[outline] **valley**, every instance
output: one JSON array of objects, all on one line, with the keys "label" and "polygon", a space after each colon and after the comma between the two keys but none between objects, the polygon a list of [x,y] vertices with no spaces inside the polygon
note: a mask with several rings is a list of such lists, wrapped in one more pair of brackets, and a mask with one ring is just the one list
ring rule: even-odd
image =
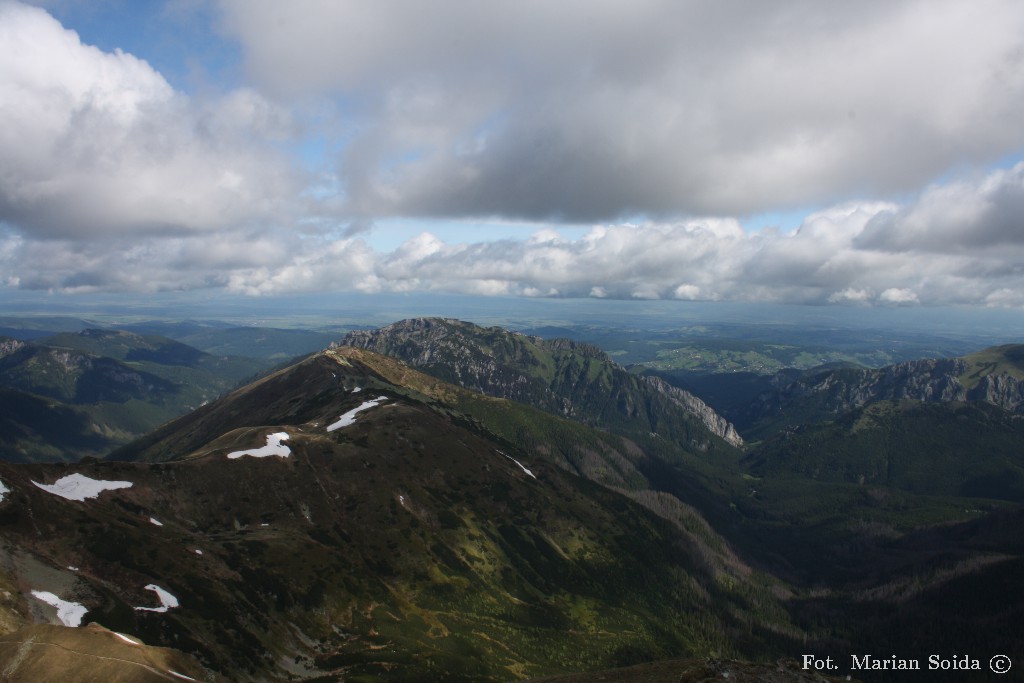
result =
[{"label": "valley", "polygon": [[[1024,611],[1013,587],[1024,552],[1016,532],[1024,498],[1024,435],[1018,418],[1021,347],[1007,345],[940,360],[914,359],[872,368],[855,359],[800,368],[799,358],[829,359],[818,350],[774,354],[783,369],[761,367],[767,355],[729,356],[742,372],[709,366],[661,369],[654,362],[622,366],[614,348],[440,318],[416,318],[373,329],[348,327],[325,348],[272,369],[279,355],[322,340],[287,331],[186,332],[212,351],[261,347],[260,356],[219,356],[161,335],[85,327],[4,342],[4,388],[16,408],[35,406],[35,423],[16,410],[4,413],[7,433],[21,437],[0,462],[0,587],[0,620],[13,643],[36,624],[66,621],[31,590],[81,607],[83,620],[178,653],[165,668],[202,680],[515,681],[605,669],[606,680],[630,681],[644,661],[680,676],[731,669],[738,680],[802,680],[800,669],[757,668],[810,651],[844,658],[852,652],[1015,651],[1014,624]],[[133,401],[176,411],[123,439],[76,451],[93,425]],[[60,432],[46,427],[78,419],[79,431]],[[184,335],[187,328],[163,323],[164,334]],[[857,670],[864,681],[887,679]]]}]

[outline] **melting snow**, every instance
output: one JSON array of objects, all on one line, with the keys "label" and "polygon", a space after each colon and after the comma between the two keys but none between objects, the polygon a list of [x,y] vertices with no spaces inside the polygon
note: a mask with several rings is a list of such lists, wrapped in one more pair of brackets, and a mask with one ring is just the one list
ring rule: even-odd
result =
[{"label": "melting snow", "polygon": [[362,389],[362,388],[358,386],[355,386],[351,391],[351,393],[357,393],[363,390]]},{"label": "melting snow", "polygon": [[195,554],[202,556],[203,555],[203,551],[200,549],[195,549]]},{"label": "melting snow", "polygon": [[531,471],[514,458],[500,451],[496,451],[507,458],[513,462],[521,468],[524,473],[535,479],[538,478]]},{"label": "melting snow", "polygon": [[147,584],[144,589],[155,591],[162,605],[156,608],[148,607],[135,607],[136,610],[164,613],[169,609],[179,607],[178,599],[164,589],[154,584]]},{"label": "melting snow", "polygon": [[125,642],[132,645],[141,645],[142,643],[133,639],[126,635],[116,632],[111,632],[116,636]]},{"label": "melting snow", "polygon": [[158,520],[150,516],[149,521],[154,525],[159,526],[163,526],[163,523],[162,523]]},{"label": "melting snow", "polygon": [[65,626],[72,627],[78,627],[82,619],[88,610],[83,605],[72,602],[64,601],[51,592],[31,590],[32,595],[38,599],[57,608],[57,617]]},{"label": "melting snow", "polygon": [[4,485],[2,481],[0,481],[0,501],[1,503],[4,499],[5,494],[11,491]]},{"label": "melting snow", "polygon": [[228,459],[236,459],[244,456],[261,457],[273,456],[286,457],[290,455],[290,448],[281,442],[289,439],[289,435],[285,432],[272,433],[266,437],[267,443],[264,447],[243,451],[236,451],[228,454]]},{"label": "melting snow", "polygon": [[131,487],[133,482],[123,481],[108,481],[92,479],[77,473],[61,478],[51,485],[46,485],[31,481],[37,487],[52,494],[74,501],[83,501],[87,498],[94,498],[104,491]]},{"label": "melting snow", "polygon": [[331,432],[343,427],[349,426],[355,422],[355,416],[361,412],[377,406],[381,402],[387,400],[387,396],[380,396],[375,399],[363,403],[358,407],[347,412],[341,416],[338,420],[327,427],[327,431]]}]

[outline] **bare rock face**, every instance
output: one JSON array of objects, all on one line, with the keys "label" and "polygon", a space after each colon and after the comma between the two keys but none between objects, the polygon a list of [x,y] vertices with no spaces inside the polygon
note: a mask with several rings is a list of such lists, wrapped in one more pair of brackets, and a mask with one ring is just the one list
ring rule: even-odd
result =
[{"label": "bare rock face", "polygon": [[26,346],[25,342],[12,338],[0,337],[0,359],[16,352]]},{"label": "bare rock face", "polygon": [[[679,415],[695,420],[712,434],[737,447],[744,443],[733,425],[694,395],[671,386],[657,378],[632,375],[596,346],[567,339],[544,339],[512,332],[498,327],[485,328],[457,320],[418,318],[398,322],[376,330],[351,332],[340,343],[344,345],[363,348],[394,357],[444,380],[490,395],[513,400],[599,427],[608,427],[622,420],[629,420],[651,432],[679,433],[680,427],[674,423]],[[684,429],[689,446],[702,450],[710,446],[696,431]]]},{"label": "bare rock face", "polygon": [[1024,382],[1005,374],[983,376],[976,386],[967,392],[967,399],[972,400],[984,401],[999,406],[1008,411],[1019,414],[1024,413]]},{"label": "bare rock face", "polygon": [[739,447],[743,446],[743,440],[736,430],[734,425],[716,412],[699,398],[691,393],[670,385],[659,377],[651,376],[644,376],[643,380],[656,391],[667,396],[685,410],[697,416],[710,431],[734,446]]}]

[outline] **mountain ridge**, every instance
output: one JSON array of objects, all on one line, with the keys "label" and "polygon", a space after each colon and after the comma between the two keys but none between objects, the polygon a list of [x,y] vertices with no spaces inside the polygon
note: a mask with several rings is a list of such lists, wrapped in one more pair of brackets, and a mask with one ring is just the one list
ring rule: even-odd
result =
[{"label": "mountain ridge", "polygon": [[[545,340],[495,327],[485,328],[467,322],[440,318],[412,318],[374,330],[351,331],[338,342],[343,346],[355,346],[394,356],[415,367],[446,380],[484,393],[518,401],[596,426],[635,421],[646,421],[651,431],[657,431],[669,406],[696,419],[708,431],[732,446],[742,446],[742,439],[733,426],[697,397],[656,378],[643,378],[629,373],[597,346],[568,339]],[[680,436],[684,442],[689,439],[684,428]]]},{"label": "mountain ridge", "polygon": [[[390,680],[508,681],[563,671],[632,664],[641,660],[726,651],[753,657],[797,636],[769,581],[708,546],[696,546],[698,536],[607,487],[571,474],[544,453],[495,438],[485,427],[490,404],[527,416],[522,428],[557,420],[578,435],[590,429],[498,398],[479,396],[360,348],[326,351],[259,380],[161,428],[122,455],[142,455],[154,462],[85,461],[72,465],[0,465],[6,493],[0,504],[0,583],[30,586],[85,605],[91,619],[156,644],[177,644],[234,680],[383,676]],[[80,501],[58,497],[70,472],[119,486]],[[149,584],[173,594],[176,605],[163,612],[139,611],[156,603]],[[406,385],[396,385],[363,361],[406,374]],[[475,419],[459,405],[474,399],[485,405]],[[273,435],[288,451],[267,448]]]}]

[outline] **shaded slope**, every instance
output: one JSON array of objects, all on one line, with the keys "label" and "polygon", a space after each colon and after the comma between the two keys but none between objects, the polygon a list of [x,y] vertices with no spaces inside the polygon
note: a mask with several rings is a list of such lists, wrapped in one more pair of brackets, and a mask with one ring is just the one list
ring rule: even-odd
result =
[{"label": "shaded slope", "polygon": [[157,337],[144,337],[129,333],[88,329],[78,333],[60,334],[38,342],[0,340],[0,386],[6,393],[6,402],[13,405],[19,395],[25,401],[7,413],[0,425],[0,457],[10,460],[27,461],[74,460],[87,455],[100,455],[211,399],[255,372],[260,364],[246,359],[217,358],[173,341]]},{"label": "shaded slope", "polygon": [[[175,459],[162,463],[86,462],[70,467],[0,465],[0,478],[11,491],[0,504],[3,569],[11,583],[53,592],[88,607],[87,619],[193,653],[234,680],[327,676],[375,676],[382,680],[512,681],[549,673],[629,664],[658,657],[725,652],[754,656],[775,650],[790,630],[785,612],[757,575],[695,541],[697,537],[611,490],[564,472],[543,453],[519,448],[452,406],[471,393],[408,369],[404,384],[395,384],[365,361],[374,354],[354,349],[325,353],[263,379],[161,429],[120,454]],[[54,483],[69,472],[133,484],[80,502],[57,498],[31,482]],[[279,433],[287,433],[288,457],[228,458],[228,453],[257,449]],[[147,584],[159,584],[181,602],[163,614],[132,609],[155,604]],[[353,424],[328,432],[326,427],[361,406]],[[398,364],[376,355],[379,368]],[[516,406],[491,397],[482,402]]]},{"label": "shaded slope", "polygon": [[405,320],[374,331],[352,331],[341,340],[342,345],[357,346],[395,357],[436,377],[482,393],[507,398],[592,425],[628,434],[653,431],[689,449],[705,450],[719,448],[719,438],[735,446],[743,442],[730,424],[693,395],[671,386],[657,378],[631,375],[595,346],[565,339],[546,340],[515,333],[497,327],[485,328],[461,321],[431,318]]},{"label": "shaded slope", "polygon": [[981,402],[973,404],[960,403],[932,404],[908,401],[898,402],[881,401],[845,414],[836,420],[812,424],[769,438],[757,447],[746,460],[751,472],[762,477],[800,477],[822,481],[845,482],[874,486],[881,485],[921,494],[1000,499],[1024,503],[1024,423],[997,407]]},{"label": "shaded slope", "polygon": [[967,402],[986,402],[1013,413],[1024,413],[1024,371],[1021,366],[1024,345],[1009,345],[993,348],[960,358],[917,360],[876,369],[825,368],[808,371],[787,370],[776,374],[770,381],[771,387],[746,404],[735,408],[728,414],[744,432],[756,438],[803,424],[832,418],[845,412],[881,401],[913,400],[934,403]]}]

